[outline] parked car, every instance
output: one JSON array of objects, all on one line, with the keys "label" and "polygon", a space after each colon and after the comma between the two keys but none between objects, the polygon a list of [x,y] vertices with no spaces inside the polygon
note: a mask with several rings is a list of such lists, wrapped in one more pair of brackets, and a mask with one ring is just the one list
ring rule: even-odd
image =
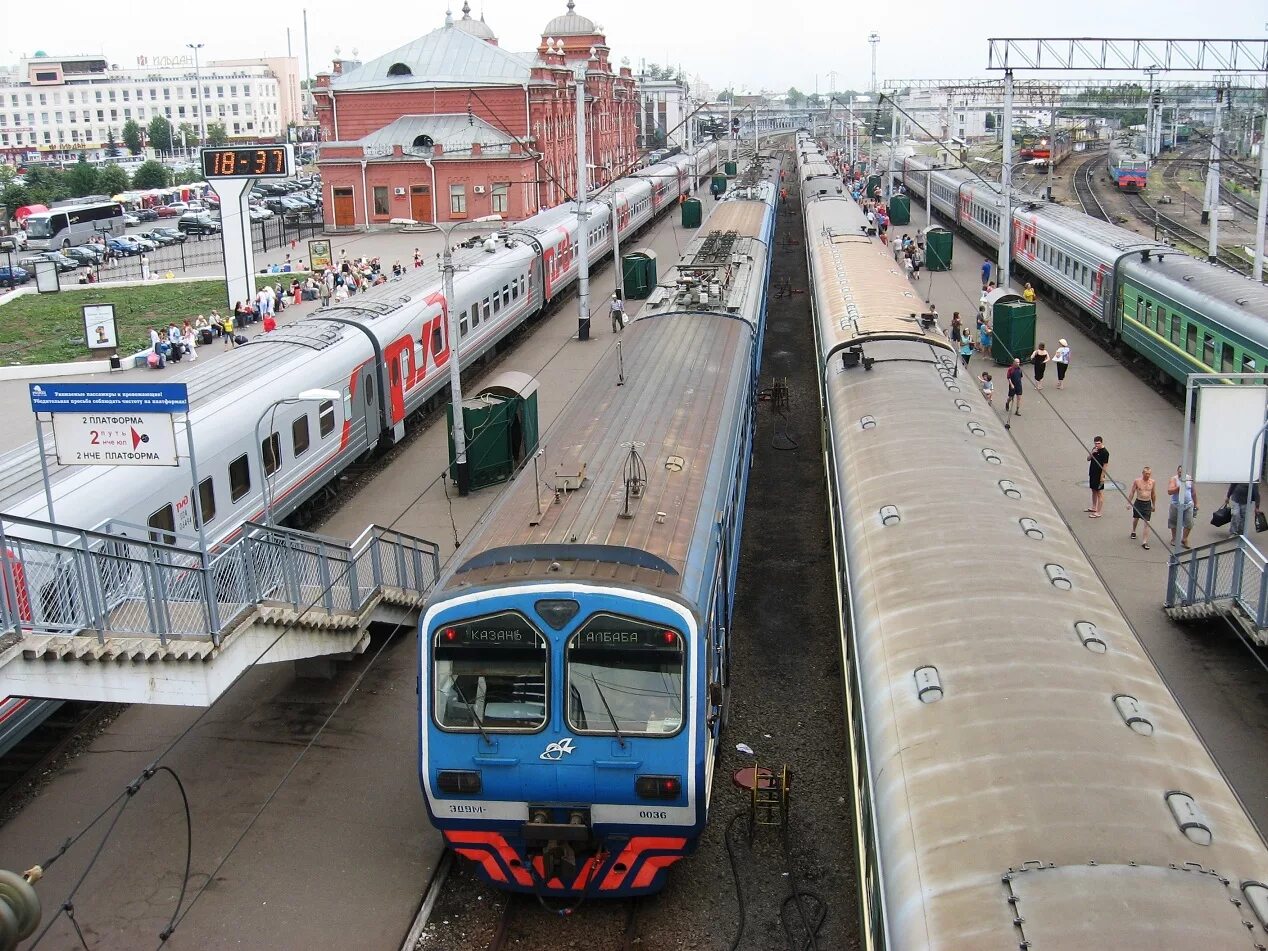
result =
[{"label": "parked car", "polygon": [[161,234],[156,230],[142,233],[139,237],[151,242],[159,247],[163,247],[173,243],[173,239],[164,234]]},{"label": "parked car", "polygon": [[26,250],[28,246],[27,234],[20,228],[8,234],[0,234],[0,248],[6,248],[11,247],[16,250]]},{"label": "parked car", "polygon": [[156,210],[152,208],[140,208],[131,213],[143,223],[157,221],[159,216]]},{"label": "parked car", "polygon": [[187,235],[177,228],[157,228],[154,233],[163,235],[169,239],[171,243],[177,244],[184,243],[187,239]]},{"label": "parked car", "polygon": [[69,258],[77,262],[79,266],[95,266],[100,260],[94,246],[80,246],[65,249],[63,253]]},{"label": "parked car", "polygon": [[30,280],[31,274],[25,269],[19,266],[15,266],[11,268],[8,266],[0,266],[0,287],[14,287],[25,283]]},{"label": "parked car", "polygon": [[58,271],[70,271],[76,269],[80,266],[77,261],[55,250],[45,250],[25,258],[19,263],[25,268],[33,272],[40,261],[52,261],[56,266]]},{"label": "parked car", "polygon": [[107,248],[113,253],[122,256],[131,256],[140,254],[142,249],[135,243],[120,237],[112,238],[107,241]]},{"label": "parked car", "polygon": [[130,243],[137,247],[141,252],[151,252],[155,250],[159,247],[158,243],[148,239],[139,235],[124,235],[121,240]]},{"label": "parked car", "polygon": [[260,207],[253,207],[248,210],[249,220],[253,222],[260,222],[273,217],[273,213],[267,209]]},{"label": "parked car", "polygon": [[123,222],[126,227],[131,227],[139,225],[141,222],[139,218],[134,214],[130,213],[125,213],[123,216]]},{"label": "parked car", "polygon": [[165,218],[178,217],[184,213],[184,209],[171,205],[157,207],[156,212],[159,218]]},{"label": "parked car", "polygon": [[206,214],[187,214],[182,216],[178,224],[178,229],[187,234],[209,235],[222,231],[220,223]]},{"label": "parked car", "polygon": [[185,204],[187,212],[196,212],[201,213],[207,211],[208,209],[206,204],[199,200],[192,200]]}]

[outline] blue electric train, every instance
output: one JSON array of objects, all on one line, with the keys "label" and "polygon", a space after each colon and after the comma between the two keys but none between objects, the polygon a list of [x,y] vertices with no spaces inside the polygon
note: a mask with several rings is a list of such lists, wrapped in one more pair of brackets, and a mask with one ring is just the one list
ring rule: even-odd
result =
[{"label": "blue electric train", "polygon": [[545,440],[545,464],[522,471],[474,531],[428,603],[420,628],[420,777],[430,818],[452,848],[497,887],[548,896],[629,896],[661,889],[669,867],[694,849],[708,817],[713,769],[728,698],[731,615],[753,434],[777,189],[765,174],[718,201],[684,254],[566,406]]}]

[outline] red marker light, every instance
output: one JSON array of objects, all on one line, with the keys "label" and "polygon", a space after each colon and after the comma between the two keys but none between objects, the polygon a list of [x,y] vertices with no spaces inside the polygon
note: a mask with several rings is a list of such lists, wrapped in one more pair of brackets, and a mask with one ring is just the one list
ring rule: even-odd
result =
[{"label": "red marker light", "polygon": [[457,640],[458,636],[456,629],[452,628],[448,628],[444,630],[442,637],[447,641],[451,642]]},{"label": "red marker light", "polygon": [[676,642],[677,636],[674,631],[663,631],[662,637],[665,644],[670,645],[674,644]]}]

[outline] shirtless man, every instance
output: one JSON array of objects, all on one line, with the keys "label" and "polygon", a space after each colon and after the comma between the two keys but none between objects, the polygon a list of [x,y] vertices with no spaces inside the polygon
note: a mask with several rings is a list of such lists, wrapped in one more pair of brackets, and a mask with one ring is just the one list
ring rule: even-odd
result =
[{"label": "shirtless man", "polygon": [[1128,501],[1133,513],[1131,538],[1136,540],[1138,523],[1142,518],[1146,523],[1142,548],[1149,550],[1149,524],[1156,501],[1156,485],[1150,466],[1145,466],[1142,470],[1141,475],[1133,481],[1128,496]]}]

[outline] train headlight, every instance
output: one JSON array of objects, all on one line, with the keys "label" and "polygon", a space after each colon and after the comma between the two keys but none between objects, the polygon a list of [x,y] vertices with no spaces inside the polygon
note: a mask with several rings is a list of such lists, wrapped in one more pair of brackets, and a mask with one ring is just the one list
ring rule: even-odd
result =
[{"label": "train headlight", "polygon": [[480,771],[448,770],[439,772],[437,779],[438,788],[443,792],[453,794],[479,794],[482,789],[482,781]]},{"label": "train headlight", "polygon": [[681,778],[677,776],[644,775],[636,777],[635,789],[636,793],[640,798],[651,799],[672,800],[680,797],[682,785]]}]

